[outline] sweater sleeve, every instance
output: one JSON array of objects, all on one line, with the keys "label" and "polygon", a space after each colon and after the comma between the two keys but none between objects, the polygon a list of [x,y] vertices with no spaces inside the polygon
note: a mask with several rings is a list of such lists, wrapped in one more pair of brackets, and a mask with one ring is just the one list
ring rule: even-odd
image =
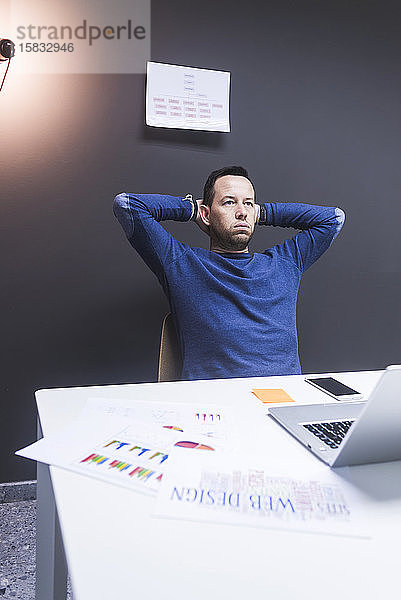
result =
[{"label": "sweater sleeve", "polygon": [[164,285],[164,274],[166,267],[186,250],[187,246],[174,238],[159,222],[164,220],[185,221],[190,220],[193,210],[192,202],[186,197],[177,197],[165,195],[156,195],[152,194],[144,195],[121,193],[115,197],[113,207],[114,214],[120,223],[130,243],[157,277],[162,285]]},{"label": "sweater sleeve", "polygon": [[279,251],[283,258],[292,258],[302,272],[309,268],[331,245],[339,233],[345,221],[345,214],[341,209],[334,207],[325,207],[305,204],[291,203],[266,203],[261,206],[259,224],[294,228],[302,231],[278,247]]}]

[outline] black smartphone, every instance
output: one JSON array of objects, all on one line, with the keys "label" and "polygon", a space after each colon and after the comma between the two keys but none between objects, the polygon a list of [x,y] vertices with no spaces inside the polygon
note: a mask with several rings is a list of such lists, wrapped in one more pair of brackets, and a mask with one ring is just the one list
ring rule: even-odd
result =
[{"label": "black smartphone", "polygon": [[320,377],[318,378],[305,378],[305,381],[316,387],[322,391],[328,394],[338,400],[362,400],[362,394],[350,387],[342,383],[331,377]]}]

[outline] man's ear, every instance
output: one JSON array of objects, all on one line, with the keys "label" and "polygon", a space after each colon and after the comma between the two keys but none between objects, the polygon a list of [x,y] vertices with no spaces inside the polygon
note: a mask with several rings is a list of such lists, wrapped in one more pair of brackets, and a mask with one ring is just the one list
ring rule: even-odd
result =
[{"label": "man's ear", "polygon": [[206,205],[202,204],[200,204],[198,208],[202,221],[206,226],[210,226],[210,207]]}]

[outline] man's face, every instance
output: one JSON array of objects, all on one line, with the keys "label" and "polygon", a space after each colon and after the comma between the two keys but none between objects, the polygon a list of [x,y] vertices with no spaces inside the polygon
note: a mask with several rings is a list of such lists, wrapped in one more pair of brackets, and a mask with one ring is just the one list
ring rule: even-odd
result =
[{"label": "man's face", "polygon": [[214,186],[215,193],[211,207],[202,207],[202,217],[204,222],[209,228],[209,234],[211,238],[211,249],[223,251],[247,251],[248,244],[254,232],[256,213],[253,187],[250,181],[245,177],[233,175],[227,175],[217,179]]}]

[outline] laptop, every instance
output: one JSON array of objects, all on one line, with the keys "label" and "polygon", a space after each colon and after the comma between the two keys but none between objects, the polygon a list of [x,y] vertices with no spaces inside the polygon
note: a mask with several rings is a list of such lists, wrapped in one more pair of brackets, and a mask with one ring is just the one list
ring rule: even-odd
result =
[{"label": "laptop", "polygon": [[391,365],[386,368],[366,402],[349,402],[277,407],[269,409],[269,415],[323,461],[333,467],[337,467],[401,460],[401,365]]}]

